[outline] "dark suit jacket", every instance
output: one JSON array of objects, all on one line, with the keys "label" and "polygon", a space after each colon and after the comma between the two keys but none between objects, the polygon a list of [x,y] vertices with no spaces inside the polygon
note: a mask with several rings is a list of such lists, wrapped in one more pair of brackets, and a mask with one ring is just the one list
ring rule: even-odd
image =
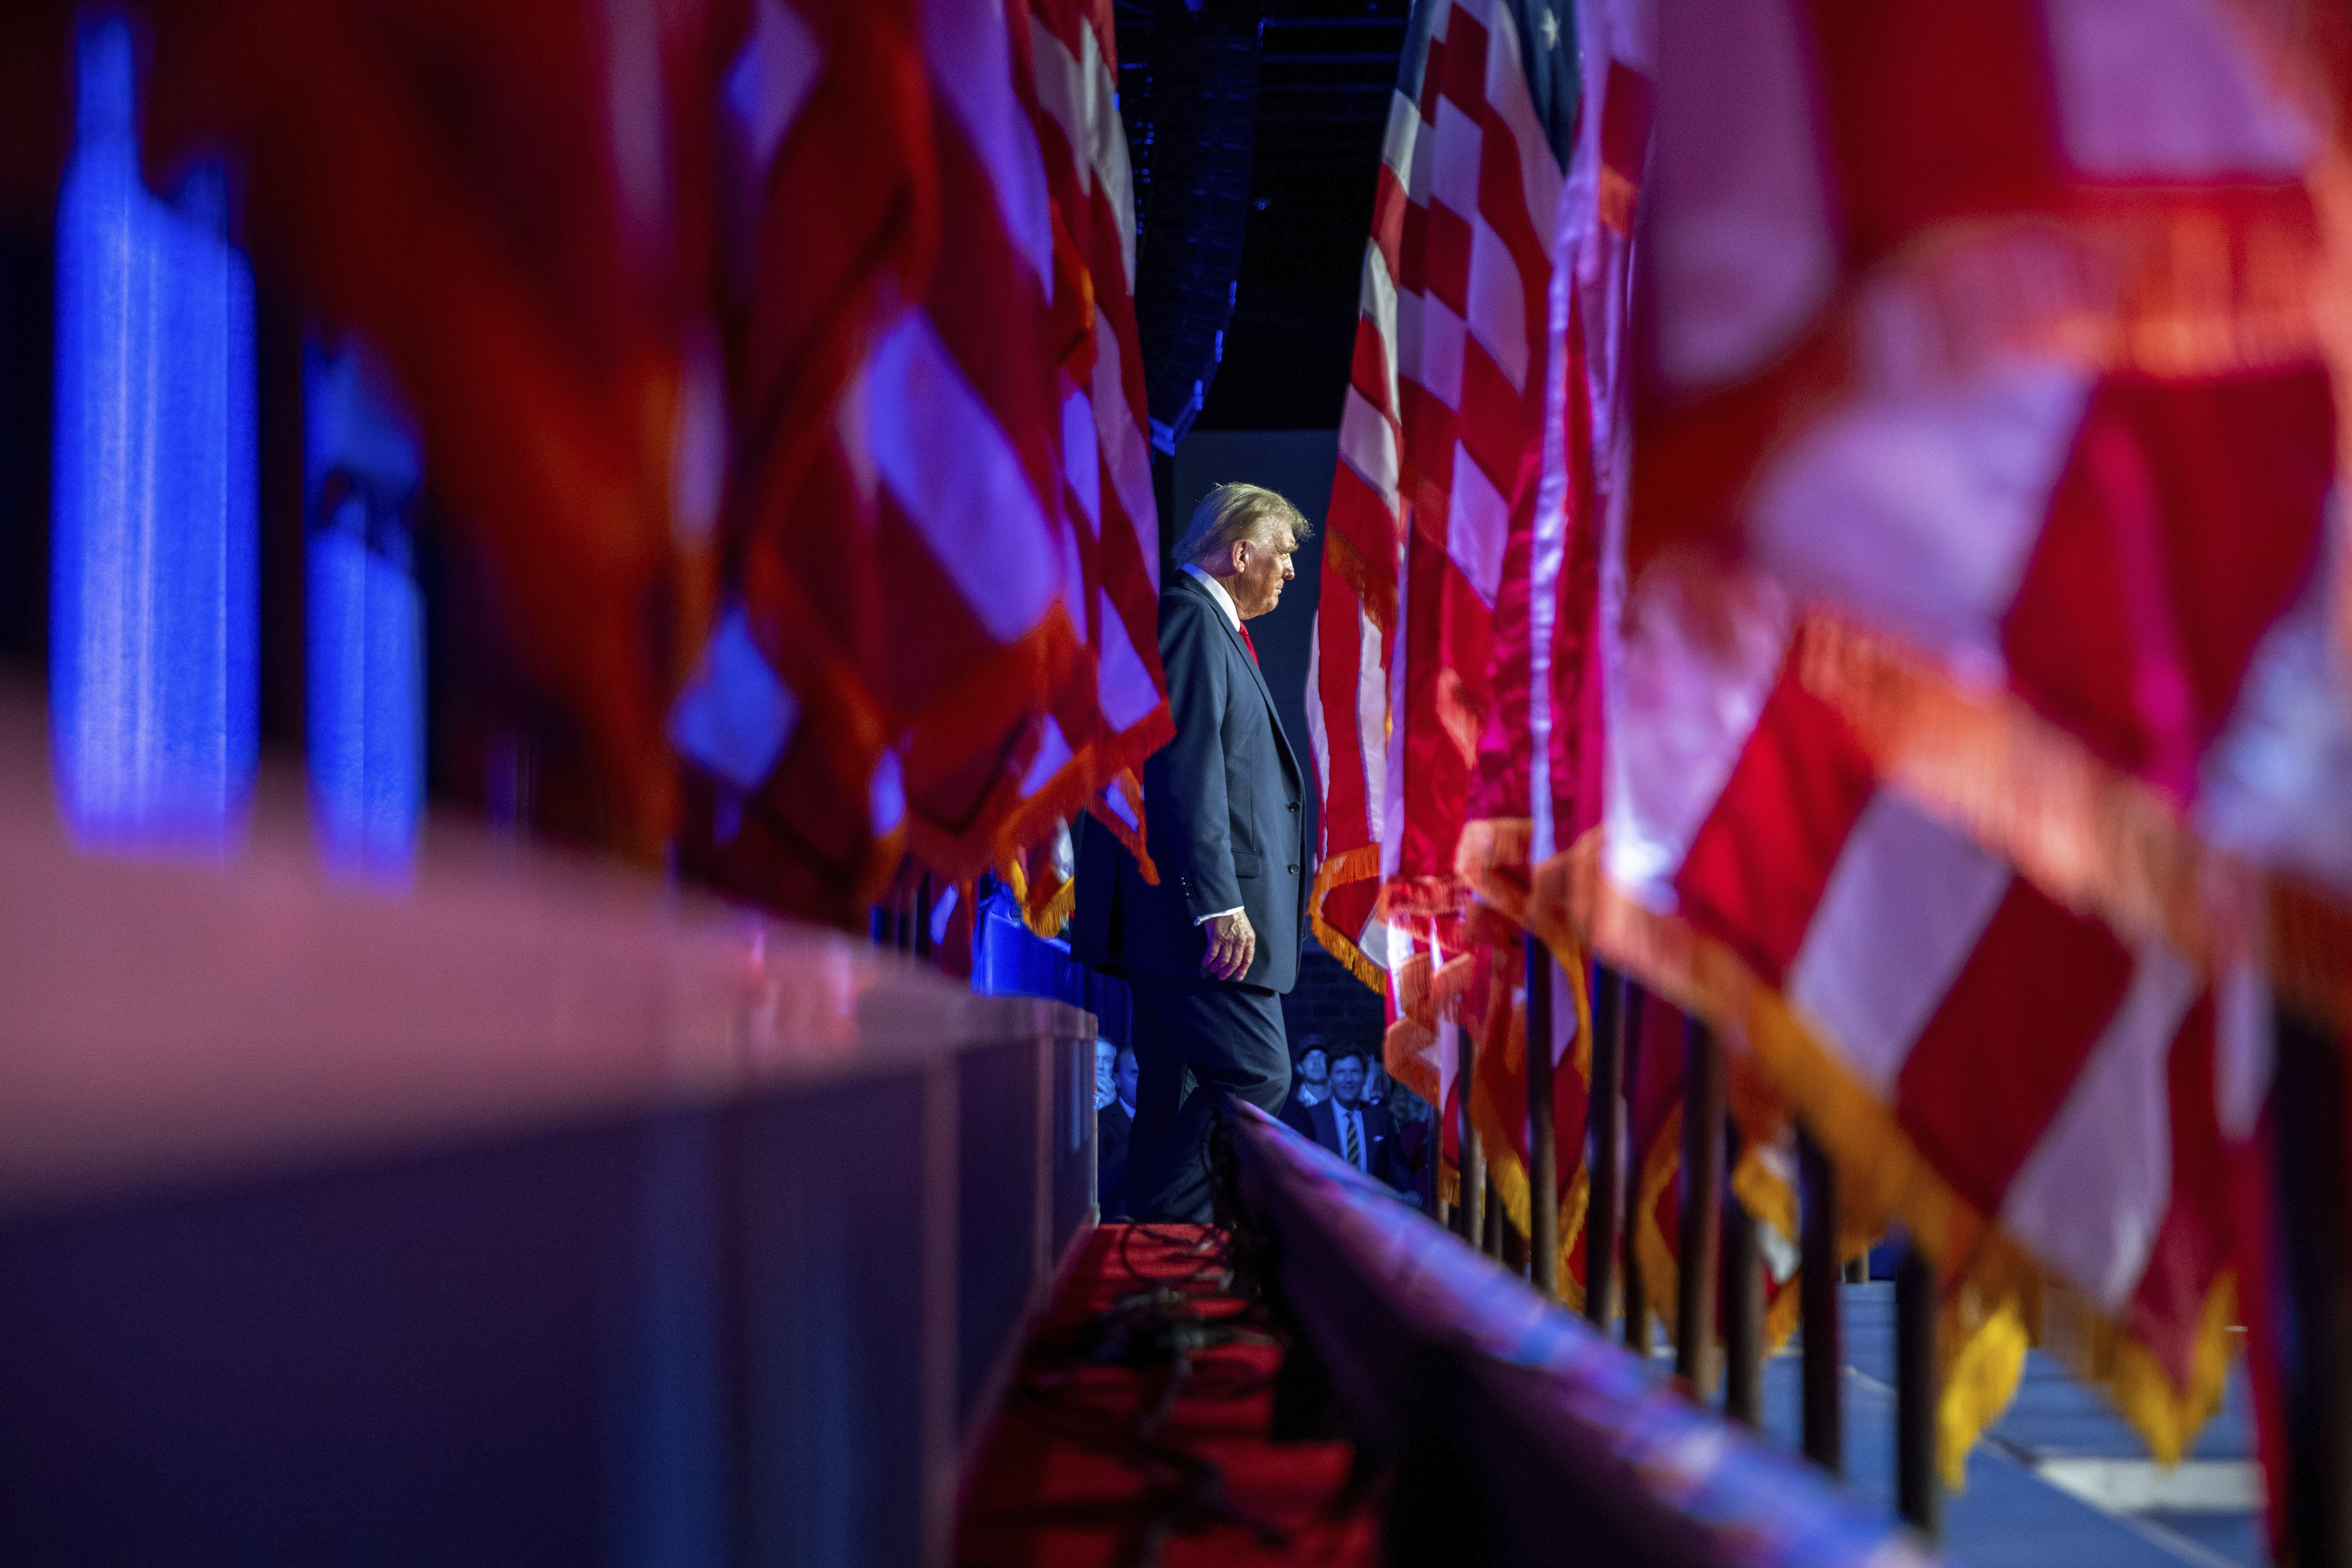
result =
[{"label": "dark suit jacket", "polygon": [[1278,1114],[1278,1119],[1310,1141],[1316,1136],[1312,1115],[1313,1105],[1302,1099],[1299,1093],[1300,1082],[1295,1077],[1289,1096]]},{"label": "dark suit jacket", "polygon": [[1101,1217],[1106,1220],[1125,1217],[1126,1192],[1132,1120],[1115,1098],[1109,1106],[1097,1110],[1097,1200]]},{"label": "dark suit jacket", "polygon": [[[1401,1163],[1398,1131],[1384,1105],[1360,1101],[1368,1173],[1394,1189],[1412,1190],[1411,1174]],[[1345,1157],[1336,1113],[1336,1101],[1328,1099],[1308,1109],[1316,1142],[1333,1153]]]},{"label": "dark suit jacket", "polygon": [[1157,887],[1145,883],[1137,862],[1099,823],[1086,818],[1079,845],[1076,903],[1069,937],[1073,957],[1114,973],[1199,977],[1207,945],[1198,918],[1240,907],[1256,932],[1256,953],[1242,982],[1286,994],[1296,982],[1311,872],[1302,803],[1306,777],[1284,732],[1259,666],[1207,587],[1180,568],[1159,599],[1160,643],[1176,736],[1143,767],[1147,844],[1160,878]]}]

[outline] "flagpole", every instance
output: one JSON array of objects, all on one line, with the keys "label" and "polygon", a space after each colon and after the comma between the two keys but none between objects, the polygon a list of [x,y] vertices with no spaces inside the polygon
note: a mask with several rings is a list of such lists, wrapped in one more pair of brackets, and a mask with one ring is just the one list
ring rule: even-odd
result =
[{"label": "flagpole", "polygon": [[1622,1079],[1627,1102],[1628,1147],[1622,1200],[1623,1342],[1627,1348],[1646,1358],[1651,1349],[1651,1314],[1639,1250],[1643,1182],[1639,1168],[1642,1157],[1639,1144],[1629,1137],[1639,1080],[1643,992],[1630,975],[1620,975],[1616,1030],[1622,1044]]},{"label": "flagpole", "polygon": [[1797,1132],[1801,1205],[1801,1308],[1802,1327],[1802,1424],[1804,1454],[1834,1476],[1843,1474],[1842,1384],[1843,1357],[1840,1262],[1838,1257],[1835,1173],[1822,1150],[1801,1126]]},{"label": "flagpole", "polygon": [[1709,1378],[1721,1239],[1722,1156],[1726,1099],[1720,1046],[1710,1029],[1695,1016],[1686,1024],[1683,1137],[1683,1193],[1680,1225],[1675,1375],[1690,1397],[1699,1398]]},{"label": "flagpole", "polygon": [[[1727,1183],[1722,1191],[1724,1241],[1724,1327],[1726,1370],[1724,1410],[1728,1416],[1753,1427],[1760,1423],[1761,1409],[1761,1351],[1764,1303],[1757,1222]],[[1734,1162],[1742,1149],[1736,1128],[1725,1128]]]},{"label": "flagpole", "polygon": [[1940,1533],[1942,1501],[1936,1464],[1938,1384],[1936,1335],[1936,1277],[1934,1266],[1915,1244],[1907,1244],[1895,1279],[1896,1352],[1897,1498],[1899,1515],[1932,1541]]},{"label": "flagpole", "polygon": [[1546,1300],[1558,1300],[1560,1292],[1557,1130],[1555,1125],[1552,996],[1553,959],[1546,944],[1531,931],[1526,934],[1526,1085],[1529,1129],[1530,1280]]},{"label": "flagpole", "polygon": [[1586,1313],[1591,1321],[1606,1329],[1615,1288],[1619,1213],[1622,1205],[1620,1142],[1622,1068],[1624,1047],[1621,988],[1625,984],[1613,969],[1596,966],[1593,987],[1591,1091],[1587,1113],[1591,1159],[1586,1246]]},{"label": "flagpole", "polygon": [[2275,1061],[2273,1089],[2276,1226],[2293,1333],[2285,1335],[2281,1373],[2288,1438],[2287,1531],[2292,1551],[2283,1558],[2303,1568],[2340,1568],[2352,1560],[2352,1256],[2347,1256],[2347,1172],[2345,1128],[2346,1081],[2336,1042],[2324,1030],[2283,1005],[2274,1006]]},{"label": "flagpole", "polygon": [[1470,1030],[1456,1020],[1453,1026],[1455,1035],[1459,1201],[1456,1212],[1460,1235],[1475,1248],[1484,1249],[1486,1224],[1485,1191],[1486,1177],[1471,1106],[1477,1048]]}]

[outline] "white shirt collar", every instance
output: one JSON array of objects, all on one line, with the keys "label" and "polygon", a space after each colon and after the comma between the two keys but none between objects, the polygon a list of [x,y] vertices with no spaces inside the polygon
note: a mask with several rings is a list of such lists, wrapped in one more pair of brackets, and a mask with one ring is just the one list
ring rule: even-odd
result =
[{"label": "white shirt collar", "polygon": [[1181,569],[1203,584],[1237,630],[1242,623],[1236,606],[1228,593],[1215,578],[1195,564],[1185,562]]}]

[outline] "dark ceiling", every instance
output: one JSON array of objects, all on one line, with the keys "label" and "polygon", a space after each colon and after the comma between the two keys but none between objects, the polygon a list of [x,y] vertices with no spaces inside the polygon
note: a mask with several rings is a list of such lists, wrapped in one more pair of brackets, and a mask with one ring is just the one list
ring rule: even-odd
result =
[{"label": "dark ceiling", "polygon": [[[1353,345],[1361,269],[1381,152],[1407,20],[1407,0],[1261,0],[1234,10],[1238,26],[1259,21],[1255,144],[1251,163],[1249,210],[1223,358],[1207,389],[1196,427],[1231,429],[1330,428],[1339,421]],[[1130,104],[1150,71],[1154,16],[1181,10],[1181,0],[1158,6],[1125,0],[1118,7],[1122,104]],[[1152,243],[1147,185],[1143,245]],[[1149,148],[1139,148],[1139,163],[1149,165]]]}]

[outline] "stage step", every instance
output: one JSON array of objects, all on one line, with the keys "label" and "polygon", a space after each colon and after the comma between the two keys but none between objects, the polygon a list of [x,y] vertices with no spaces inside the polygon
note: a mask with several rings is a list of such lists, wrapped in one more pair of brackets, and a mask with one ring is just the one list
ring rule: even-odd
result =
[{"label": "stage step", "polygon": [[1165,1564],[1374,1564],[1379,1557],[1377,1510],[1349,1489],[1355,1450],[1343,1441],[1276,1441],[1276,1386],[1285,1351],[1262,1309],[1230,1293],[1224,1234],[1205,1227],[1108,1225],[1095,1231],[1032,1338],[1001,1413],[966,1483],[956,1557],[967,1568],[1092,1568],[1147,1560]]}]

